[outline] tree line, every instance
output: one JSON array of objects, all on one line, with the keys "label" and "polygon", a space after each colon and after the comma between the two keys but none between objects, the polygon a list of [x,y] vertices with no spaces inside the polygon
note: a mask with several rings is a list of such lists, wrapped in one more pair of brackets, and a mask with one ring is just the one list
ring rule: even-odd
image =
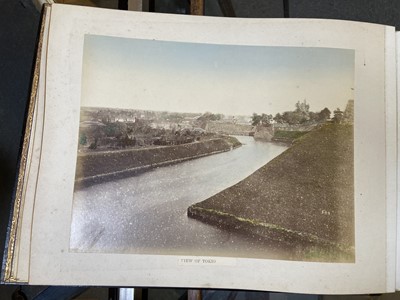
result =
[{"label": "tree line", "polygon": [[[259,125],[264,126],[270,126],[274,123],[292,125],[308,125],[326,122],[331,116],[331,111],[326,107],[318,112],[314,112],[310,111],[310,106],[305,100],[302,102],[298,101],[295,105],[295,109],[292,111],[286,111],[282,113],[278,113],[274,116],[271,114],[267,114],[263,113],[261,114],[253,113],[252,120],[252,125],[255,126]],[[333,121],[340,121],[343,115],[343,113],[338,107],[334,112]]]}]

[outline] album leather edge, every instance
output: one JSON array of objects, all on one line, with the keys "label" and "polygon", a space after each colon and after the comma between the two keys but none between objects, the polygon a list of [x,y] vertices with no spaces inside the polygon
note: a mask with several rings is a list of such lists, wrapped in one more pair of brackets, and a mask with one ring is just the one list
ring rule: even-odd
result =
[{"label": "album leather edge", "polygon": [[0,281],[2,283],[13,284],[29,283],[19,279],[13,267],[13,263],[15,252],[15,245],[17,237],[17,230],[19,223],[21,208],[23,187],[29,147],[30,133],[32,129],[34,113],[40,73],[41,55],[43,47],[43,41],[45,29],[46,19],[51,10],[51,4],[44,4],[42,9],[39,33],[36,44],[36,50],[31,79],[31,89],[27,107],[25,114],[24,131],[22,135],[20,146],[20,151],[17,166],[17,174],[13,192],[13,196],[10,213],[9,222],[7,230]]}]

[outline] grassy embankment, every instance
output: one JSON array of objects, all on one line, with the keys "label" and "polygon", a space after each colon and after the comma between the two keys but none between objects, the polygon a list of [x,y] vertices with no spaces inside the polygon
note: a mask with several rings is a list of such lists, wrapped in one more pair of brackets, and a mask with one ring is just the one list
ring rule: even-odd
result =
[{"label": "grassy embankment", "polygon": [[353,125],[327,124],[295,140],[293,146],[248,177],[237,184],[204,201],[188,207],[188,216],[225,229],[244,233],[258,239],[274,240],[289,247],[302,248],[301,259],[315,261],[354,261],[354,187],[353,154]]},{"label": "grassy embankment", "polygon": [[205,156],[227,151],[241,146],[241,144],[236,138],[228,136],[221,136],[217,138],[204,141],[172,146],[162,146],[147,148],[107,151],[78,154],[76,174],[76,186],[78,187],[82,184],[86,185],[122,177],[134,175],[151,169]]},{"label": "grassy embankment", "polygon": [[276,131],[275,131],[272,141],[276,142],[291,143],[297,139],[308,133],[308,131],[290,131],[278,130]]}]

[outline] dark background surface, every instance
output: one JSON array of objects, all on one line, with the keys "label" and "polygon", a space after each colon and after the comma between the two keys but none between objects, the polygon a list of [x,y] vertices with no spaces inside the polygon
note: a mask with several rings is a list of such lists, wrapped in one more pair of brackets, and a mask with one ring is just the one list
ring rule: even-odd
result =
[{"label": "dark background surface", "polygon": [[[14,185],[19,150],[27,102],[29,95],[32,67],[36,44],[36,39],[39,25],[40,15],[30,0],[14,1],[0,0],[0,121],[0,250],[2,254],[4,247],[6,234],[12,200],[12,193]],[[9,293],[16,287],[4,286],[0,286],[0,299],[9,299]]]},{"label": "dark background surface", "polygon": [[[21,140],[31,80],[37,36],[39,28],[40,15],[30,0],[0,0],[0,125],[0,249],[4,249],[5,241],[14,185],[16,174]],[[236,16],[243,17],[281,17],[285,16],[300,18],[321,18],[363,21],[386,24],[400,28],[400,1],[390,0],[287,0],[231,0]],[[156,0],[155,10],[162,12],[183,13],[188,5],[185,1],[173,0]],[[206,14],[216,16],[223,15],[216,0],[206,0]],[[0,299],[10,299],[11,292],[15,290],[16,286],[0,286]],[[32,290],[32,296],[38,292]]]}]

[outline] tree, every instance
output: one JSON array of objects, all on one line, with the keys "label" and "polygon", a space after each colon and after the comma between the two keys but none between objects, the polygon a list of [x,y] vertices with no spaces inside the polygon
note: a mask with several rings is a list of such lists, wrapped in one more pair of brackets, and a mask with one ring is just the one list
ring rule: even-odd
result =
[{"label": "tree", "polygon": [[295,112],[302,113],[308,115],[310,106],[309,103],[308,105],[305,99],[303,102],[298,101],[295,106],[296,106],[296,108]]},{"label": "tree", "polygon": [[223,119],[223,114],[214,114],[210,112],[207,112],[198,118],[199,121],[217,121]]},{"label": "tree", "polygon": [[330,118],[331,112],[328,108],[325,107],[324,109],[319,112],[318,116],[318,120],[319,122],[323,122]]},{"label": "tree", "polygon": [[343,112],[338,108],[334,111],[334,115],[333,120],[335,123],[340,123],[342,121],[343,117]]},{"label": "tree", "polygon": [[285,123],[286,123],[290,125],[295,125],[300,124],[303,118],[301,113],[295,112],[297,111],[291,112],[293,111],[288,111],[283,113],[282,117]]},{"label": "tree", "polygon": [[298,120],[298,124],[302,124],[308,121],[310,119],[309,115],[310,113],[309,111],[310,107],[309,103],[308,105],[305,99],[303,102],[298,101],[295,106],[296,108],[294,112],[294,113],[298,115],[296,117]]},{"label": "tree", "polygon": [[104,126],[105,125],[97,125],[99,124],[91,126],[87,129],[86,134],[88,138],[89,141],[95,140],[89,145],[89,149],[96,149],[98,145],[99,140],[101,140],[104,136],[105,135],[103,130]]},{"label": "tree", "polygon": [[273,118],[275,122],[281,124],[285,122],[283,116],[279,113],[277,113],[274,118]]},{"label": "tree", "polygon": [[169,122],[179,123],[183,121],[184,120],[184,116],[182,114],[176,113],[168,113],[168,112],[161,118],[164,119],[171,121]]},{"label": "tree", "polygon": [[311,123],[317,123],[319,118],[319,113],[311,112],[309,112],[309,120],[307,120]]},{"label": "tree", "polygon": [[81,133],[79,137],[79,144],[82,145],[86,145],[87,143],[87,137],[85,133]]},{"label": "tree", "polygon": [[264,113],[260,115],[253,113],[252,120],[252,125],[255,126],[259,125],[267,127],[268,126],[270,126],[273,120],[273,116],[271,115],[272,114],[268,115]]},{"label": "tree", "polygon": [[222,114],[215,114],[216,121],[217,120],[223,120],[224,119],[224,115]]},{"label": "tree", "polygon": [[104,131],[106,135],[106,136],[111,137],[121,138],[121,137],[126,135],[127,133],[127,126],[125,123],[119,122],[115,122],[113,123],[109,123],[104,127]]},{"label": "tree", "polygon": [[252,120],[252,125],[255,126],[260,125],[261,123],[261,115],[259,115],[255,113],[253,113]]}]

